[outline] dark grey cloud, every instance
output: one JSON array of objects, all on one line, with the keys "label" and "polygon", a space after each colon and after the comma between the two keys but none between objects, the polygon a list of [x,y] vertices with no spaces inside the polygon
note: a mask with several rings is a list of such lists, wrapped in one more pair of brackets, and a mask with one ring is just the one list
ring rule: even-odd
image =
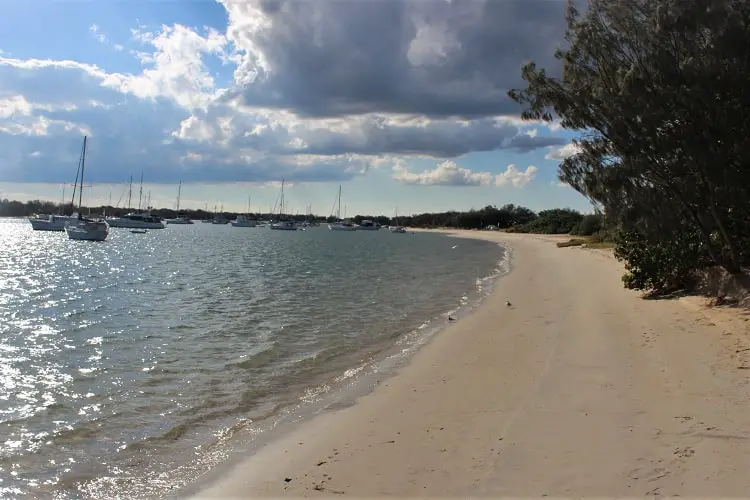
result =
[{"label": "dark grey cloud", "polygon": [[540,148],[563,145],[569,141],[561,137],[545,136],[531,136],[527,134],[519,134],[511,139],[505,146],[506,149],[512,149],[522,153],[527,153]]},{"label": "dark grey cloud", "polygon": [[[325,116],[371,113],[400,113],[448,116],[477,117],[518,113],[518,106],[506,97],[507,89],[521,85],[520,70],[522,64],[531,59],[554,71],[558,67],[553,57],[554,50],[563,41],[565,1],[559,0],[404,1],[400,0],[360,1],[341,0],[319,1],[265,0],[259,3],[224,1],[232,22],[235,42],[250,54],[242,71],[255,77],[255,81],[235,88],[227,97],[240,97],[246,105],[289,109],[300,115]],[[243,27],[243,21],[258,16],[258,9],[268,21],[264,29]],[[254,60],[267,63],[255,66]]]}]

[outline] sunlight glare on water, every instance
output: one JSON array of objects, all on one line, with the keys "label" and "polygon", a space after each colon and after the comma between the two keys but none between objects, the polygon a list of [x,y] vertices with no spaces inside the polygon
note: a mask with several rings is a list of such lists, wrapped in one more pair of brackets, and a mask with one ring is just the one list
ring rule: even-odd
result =
[{"label": "sunlight glare on water", "polygon": [[317,397],[333,384],[359,376],[363,360],[378,355],[433,318],[466,302],[469,295],[478,293],[477,279],[490,274],[504,254],[500,247],[479,241],[464,240],[457,252],[444,236],[429,234],[393,234],[386,231],[345,233],[318,228],[293,233],[212,225],[174,226],[140,235],[113,228],[106,242],[70,242],[63,233],[33,232],[26,220],[0,220],[0,489],[0,496],[65,494],[83,497],[140,494],[156,497],[164,492],[165,478],[245,424],[268,419],[285,407]]}]

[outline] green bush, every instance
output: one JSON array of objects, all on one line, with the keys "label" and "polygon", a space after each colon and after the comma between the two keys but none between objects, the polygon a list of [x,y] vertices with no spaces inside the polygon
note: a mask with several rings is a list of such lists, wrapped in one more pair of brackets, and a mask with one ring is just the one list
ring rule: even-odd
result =
[{"label": "green bush", "polygon": [[603,218],[601,214],[591,214],[584,216],[571,233],[572,234],[583,236],[589,236],[599,232],[603,226]]},{"label": "green bush", "polygon": [[702,240],[696,232],[682,229],[665,234],[656,237],[647,237],[643,234],[635,231],[620,232],[615,237],[615,247],[614,254],[617,259],[625,262],[626,272],[622,279],[626,288],[645,291],[655,294],[663,294],[690,287],[695,283],[697,269],[708,267],[711,263]]}]

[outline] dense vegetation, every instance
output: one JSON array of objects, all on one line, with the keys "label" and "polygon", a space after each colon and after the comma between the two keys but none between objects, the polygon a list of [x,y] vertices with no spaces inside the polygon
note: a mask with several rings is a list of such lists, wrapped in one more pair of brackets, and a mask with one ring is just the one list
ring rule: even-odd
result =
[{"label": "dense vegetation", "polygon": [[567,13],[566,47],[555,54],[563,69],[559,78],[530,62],[521,71],[527,87],[508,94],[525,107],[524,120],[558,120],[564,128],[578,132],[578,153],[562,161],[558,177],[591,200],[606,214],[608,226],[617,228],[616,256],[627,264],[626,287],[661,292],[689,286],[706,266],[720,266],[730,275],[743,276],[743,268],[750,263],[750,94],[746,89],[750,70],[750,1],[740,0],[591,0],[583,15],[570,2]]}]

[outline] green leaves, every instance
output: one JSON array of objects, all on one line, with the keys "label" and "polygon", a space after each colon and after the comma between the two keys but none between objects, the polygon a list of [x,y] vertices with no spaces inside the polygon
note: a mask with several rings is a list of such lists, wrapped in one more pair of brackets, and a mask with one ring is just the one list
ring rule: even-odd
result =
[{"label": "green leaves", "polygon": [[[509,92],[509,96],[525,106],[524,118],[549,120],[556,116],[564,127],[579,132],[579,153],[561,162],[558,176],[605,211],[609,219],[629,233],[647,239],[660,257],[651,256],[667,268],[669,276],[685,276],[682,270],[671,262],[671,243],[687,236],[701,240],[702,250],[682,255],[694,269],[704,265],[702,256],[734,273],[750,263],[750,248],[746,244],[750,230],[750,112],[750,94],[747,90],[750,64],[750,2],[743,0],[591,0],[584,15],[568,5],[566,45],[555,55],[565,63],[561,78],[551,77],[531,62],[521,72],[528,87]],[[621,253],[639,260],[636,275],[643,274],[648,258],[632,250]],[[640,286],[665,286],[657,278],[632,281]]]}]

